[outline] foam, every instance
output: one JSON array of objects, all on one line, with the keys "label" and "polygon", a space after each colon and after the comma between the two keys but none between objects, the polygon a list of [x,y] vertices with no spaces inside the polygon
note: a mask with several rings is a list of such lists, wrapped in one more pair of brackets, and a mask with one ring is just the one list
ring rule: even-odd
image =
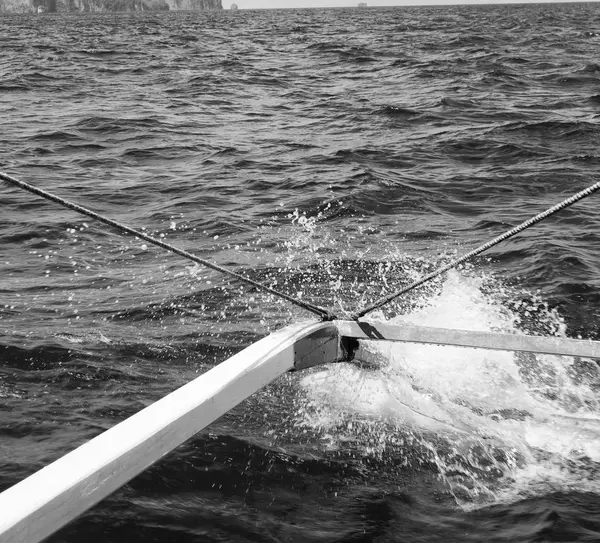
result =
[{"label": "foam", "polygon": [[[305,376],[299,383],[306,398],[298,422],[327,433],[330,447],[342,447],[347,440],[364,443],[363,454],[380,454],[399,433],[414,435],[428,459],[436,464],[439,474],[460,505],[469,508],[509,501],[541,491],[568,489],[588,490],[599,483],[600,471],[595,464],[600,462],[600,419],[599,398],[592,385],[600,381],[600,372],[588,369],[588,375],[579,375],[574,358],[427,345],[371,342],[359,352],[371,364],[366,368],[339,364]],[[391,321],[455,329],[520,333],[523,320],[539,334],[551,329],[557,335],[565,335],[564,321],[538,298],[506,289],[489,277],[469,271],[449,273],[436,295]],[[351,432],[360,427],[360,434]]]}]

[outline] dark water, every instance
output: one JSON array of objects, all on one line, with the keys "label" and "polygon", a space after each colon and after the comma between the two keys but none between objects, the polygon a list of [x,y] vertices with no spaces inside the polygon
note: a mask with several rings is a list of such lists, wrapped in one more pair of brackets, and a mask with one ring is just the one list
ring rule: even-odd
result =
[{"label": "dark water", "polygon": [[[2,16],[0,20],[0,168],[6,172],[264,282],[345,315],[596,181],[600,157],[600,5],[590,4],[482,6],[201,13]],[[52,542],[333,541],[600,541],[600,373],[595,361],[432,347],[374,345],[363,356],[379,361],[364,368],[346,365],[282,377],[54,536]],[[272,330],[311,315],[36,198],[3,185],[0,212],[0,488],[7,487],[186,382]],[[600,338],[600,219],[596,195],[375,315],[444,327]]]}]

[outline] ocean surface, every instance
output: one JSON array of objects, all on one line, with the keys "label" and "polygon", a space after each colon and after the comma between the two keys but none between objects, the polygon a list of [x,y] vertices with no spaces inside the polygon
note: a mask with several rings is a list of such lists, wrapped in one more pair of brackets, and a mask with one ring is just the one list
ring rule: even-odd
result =
[{"label": "ocean surface", "polygon": [[[600,3],[309,10],[11,15],[0,16],[0,170],[257,280],[346,316],[597,181],[600,162]],[[286,375],[259,392],[48,540],[54,543],[245,542],[545,542],[600,541],[600,369],[596,360],[382,343],[363,347],[360,364],[342,364]],[[315,318],[309,313],[9,185],[0,183],[0,489],[6,488],[282,326]],[[592,196],[371,315],[375,319],[451,328],[600,339],[600,195]]]}]

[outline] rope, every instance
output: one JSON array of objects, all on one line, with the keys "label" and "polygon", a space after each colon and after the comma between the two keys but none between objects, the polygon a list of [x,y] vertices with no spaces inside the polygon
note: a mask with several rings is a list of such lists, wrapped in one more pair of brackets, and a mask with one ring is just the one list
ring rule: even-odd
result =
[{"label": "rope", "polygon": [[88,209],[5,174],[0,171],[0,180],[10,183],[20,188],[57,203],[67,208],[92,218],[117,229],[135,236],[194,262],[239,280],[258,289],[278,297],[319,316],[324,320],[331,320],[335,318],[328,310],[290,296],[221,266],[201,258],[142,232],[108,218]]},{"label": "rope", "polygon": [[352,315],[352,320],[357,320],[368,313],[385,305],[400,296],[439,276],[445,272],[455,267],[469,259],[483,252],[505,240],[515,235],[555,213],[594,193],[600,189],[600,182],[597,182],[556,205],[520,224],[515,227],[449,263],[411,284],[405,287],[400,290],[378,300],[370,306]]}]

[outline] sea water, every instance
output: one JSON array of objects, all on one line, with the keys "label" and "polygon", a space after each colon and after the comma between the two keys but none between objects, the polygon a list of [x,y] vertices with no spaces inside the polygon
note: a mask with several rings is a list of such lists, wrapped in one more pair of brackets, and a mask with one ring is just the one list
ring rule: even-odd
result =
[{"label": "sea water", "polygon": [[[597,180],[600,14],[595,4],[569,4],[170,13],[3,15],[0,19],[0,169],[288,293],[329,308],[342,317],[403,286]],[[355,362],[281,377],[57,534],[50,541],[592,541],[600,538],[598,483],[600,459],[599,376],[596,360],[409,344],[363,342]],[[312,315],[25,193],[2,185],[0,221],[0,487],[5,488],[183,384],[274,329]],[[376,320],[470,330],[598,339],[599,229],[596,195],[370,315]]]}]

